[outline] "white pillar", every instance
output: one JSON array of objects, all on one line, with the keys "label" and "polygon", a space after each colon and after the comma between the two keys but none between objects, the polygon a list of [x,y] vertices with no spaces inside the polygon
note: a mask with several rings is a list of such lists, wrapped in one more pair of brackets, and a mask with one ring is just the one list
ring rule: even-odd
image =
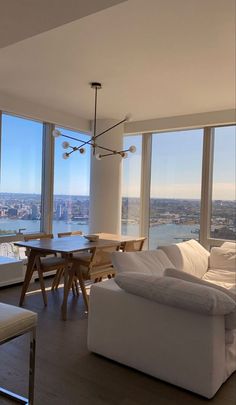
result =
[{"label": "white pillar", "polygon": [[[97,232],[120,233],[121,227],[121,165],[122,159],[120,156],[116,155],[105,157],[98,161],[92,154],[91,159],[90,184],[90,232],[93,233]],[[97,139],[97,143],[102,146],[110,148],[114,150],[123,150],[123,134],[124,128],[122,124]],[[96,133],[98,133],[117,123],[115,120],[97,120],[97,126]],[[102,154],[107,152],[97,149],[97,152]]]}]

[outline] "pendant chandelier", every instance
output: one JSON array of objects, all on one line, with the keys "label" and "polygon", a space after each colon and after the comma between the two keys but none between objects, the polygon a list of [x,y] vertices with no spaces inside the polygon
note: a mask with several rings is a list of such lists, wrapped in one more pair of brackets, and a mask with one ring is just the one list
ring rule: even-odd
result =
[{"label": "pendant chandelier", "polygon": [[132,153],[136,153],[136,147],[132,145],[128,149],[120,150],[114,150],[110,148],[99,145],[98,138],[116,127],[129,120],[129,116],[127,116],[123,119],[117,123],[97,134],[96,132],[97,124],[97,91],[102,88],[101,83],[95,82],[90,83],[91,88],[95,90],[95,99],[94,120],[93,133],[88,141],[84,141],[80,139],[70,136],[63,134],[59,129],[54,129],[52,133],[55,138],[61,136],[68,139],[78,142],[79,144],[75,146],[70,145],[69,141],[64,141],[62,144],[63,149],[71,149],[62,155],[64,159],[68,159],[73,152],[79,151],[80,154],[84,154],[86,151],[85,146],[89,144],[92,148],[92,152],[96,159],[100,160],[105,157],[116,155],[120,156],[123,158],[128,158],[128,152]]}]

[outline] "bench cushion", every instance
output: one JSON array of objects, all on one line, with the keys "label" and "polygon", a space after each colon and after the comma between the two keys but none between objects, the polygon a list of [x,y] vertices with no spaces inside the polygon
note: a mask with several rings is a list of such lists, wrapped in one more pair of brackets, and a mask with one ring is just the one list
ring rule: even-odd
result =
[{"label": "bench cushion", "polygon": [[0,303],[0,344],[6,340],[23,333],[32,328],[36,326],[37,322],[37,314],[31,311],[27,310],[14,306],[2,303]]}]

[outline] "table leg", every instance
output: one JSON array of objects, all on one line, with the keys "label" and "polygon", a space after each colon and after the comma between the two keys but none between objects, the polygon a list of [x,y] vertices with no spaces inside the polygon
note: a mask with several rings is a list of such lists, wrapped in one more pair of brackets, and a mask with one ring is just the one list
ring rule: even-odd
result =
[{"label": "table leg", "polygon": [[27,267],[23,284],[22,288],[21,295],[19,303],[19,306],[22,306],[24,301],[24,298],[28,288],[30,282],[34,271],[35,259],[37,255],[37,254],[35,251],[31,250],[30,251],[28,259]]},{"label": "table leg", "polygon": [[62,319],[65,320],[67,319],[67,305],[68,291],[67,291],[69,287],[68,285],[69,279],[69,257],[67,256],[65,256],[65,260],[64,277],[64,288],[63,297],[63,301],[62,305],[61,310]]},{"label": "table leg", "polygon": [[77,275],[79,279],[80,286],[81,288],[84,301],[85,306],[87,311],[88,311],[89,303],[89,298],[87,294],[85,285],[84,283],[84,279],[82,273],[80,269],[77,270]]}]

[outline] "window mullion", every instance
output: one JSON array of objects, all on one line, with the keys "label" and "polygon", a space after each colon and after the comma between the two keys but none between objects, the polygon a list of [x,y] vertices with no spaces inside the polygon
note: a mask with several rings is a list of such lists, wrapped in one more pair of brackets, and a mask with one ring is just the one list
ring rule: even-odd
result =
[{"label": "window mullion", "polygon": [[43,132],[43,151],[42,174],[42,201],[41,216],[42,214],[41,223],[41,232],[46,233],[52,233],[53,206],[53,196],[54,174],[54,139],[51,134],[53,129],[54,129],[54,125],[49,123],[44,123]]},{"label": "window mullion", "polygon": [[146,133],[142,135],[142,151],[141,174],[141,178],[140,201],[140,232],[141,236],[144,236],[148,238],[149,234],[149,227],[150,205],[150,195],[151,173],[151,163],[152,141],[152,133]]},{"label": "window mullion", "polygon": [[213,165],[214,136],[214,128],[209,127],[204,129],[203,155],[202,168],[202,177],[201,200],[201,204],[200,227],[200,243],[208,249],[210,248],[210,240],[211,215],[212,193]]}]

